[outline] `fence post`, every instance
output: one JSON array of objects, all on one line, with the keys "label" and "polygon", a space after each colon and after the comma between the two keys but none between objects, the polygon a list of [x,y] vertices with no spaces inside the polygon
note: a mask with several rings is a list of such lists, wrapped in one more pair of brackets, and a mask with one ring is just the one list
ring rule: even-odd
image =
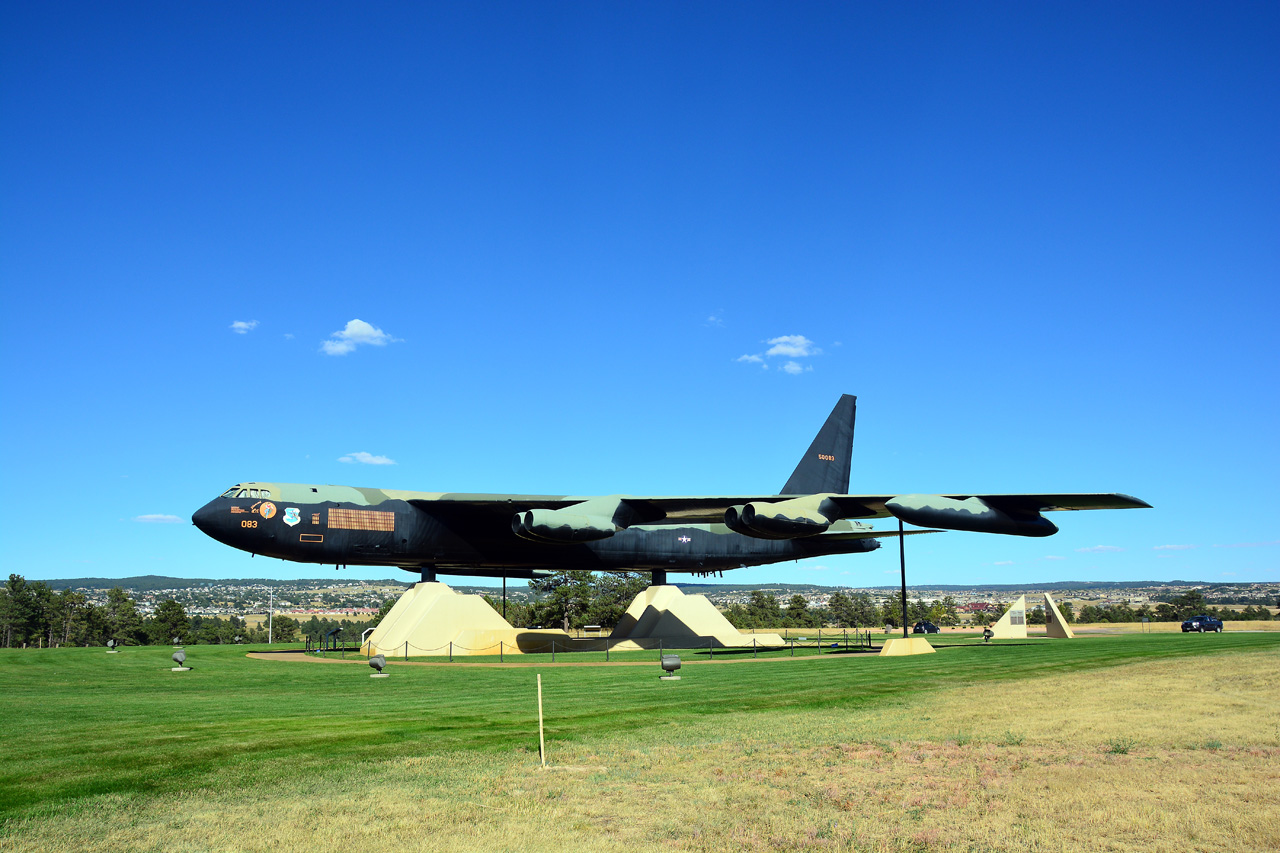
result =
[{"label": "fence post", "polygon": [[793,637],[789,637],[791,645],[791,657],[794,657],[795,645],[795,640]]},{"label": "fence post", "polygon": [[409,644],[406,639],[404,646],[404,659],[407,663],[409,657],[408,650]]},{"label": "fence post", "polygon": [[449,662],[452,663],[453,661],[453,643],[451,640],[449,643]]},{"label": "fence post", "polygon": [[753,635],[753,658],[754,660],[757,656],[756,645],[756,639]]},{"label": "fence post", "polygon": [[555,663],[555,655],[556,647],[555,649],[556,644],[554,639],[552,639],[552,662]]},{"label": "fence post", "polygon": [[709,657],[712,661],[714,658],[714,638],[709,641]]},{"label": "fence post", "polygon": [[500,662],[504,662],[504,648],[503,641],[500,641]]},{"label": "fence post", "polygon": [[606,662],[609,662],[610,658],[609,639],[607,636],[605,640]]}]

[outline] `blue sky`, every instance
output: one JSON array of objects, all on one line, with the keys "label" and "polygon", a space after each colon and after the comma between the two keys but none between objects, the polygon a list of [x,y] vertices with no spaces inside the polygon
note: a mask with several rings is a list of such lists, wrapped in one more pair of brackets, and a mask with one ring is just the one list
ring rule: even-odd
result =
[{"label": "blue sky", "polygon": [[[857,493],[1122,491],[1150,501],[1155,510],[1058,514],[1059,535],[1042,540],[951,532],[910,541],[910,583],[1149,579],[1280,580],[1277,372],[1280,268],[1280,8],[1273,3],[880,3],[59,4],[6,4],[0,14],[0,279],[4,313],[0,555],[6,568],[36,579],[80,576],[315,577],[326,569],[252,558],[207,539],[187,522],[191,512],[238,480],[324,482],[437,491],[674,494],[776,492],[841,392],[860,396],[852,491]],[[869,554],[737,571],[733,581],[881,585],[896,579],[896,547]],[[387,577],[395,570],[349,569],[342,577]]]}]

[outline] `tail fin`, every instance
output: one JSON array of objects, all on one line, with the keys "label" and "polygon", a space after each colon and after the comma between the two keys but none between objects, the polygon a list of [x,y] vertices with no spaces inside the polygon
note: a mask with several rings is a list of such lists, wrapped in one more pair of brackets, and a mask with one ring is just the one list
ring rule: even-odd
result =
[{"label": "tail fin", "polygon": [[856,396],[844,394],[840,399],[779,494],[790,495],[825,493],[847,494],[849,485],[852,447],[856,410]]}]

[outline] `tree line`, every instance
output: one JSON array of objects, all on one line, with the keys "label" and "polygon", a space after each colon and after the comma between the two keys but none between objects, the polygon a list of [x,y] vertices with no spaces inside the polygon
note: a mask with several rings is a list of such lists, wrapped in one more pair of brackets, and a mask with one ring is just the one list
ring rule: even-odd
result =
[{"label": "tree line", "polygon": [[[776,596],[757,590],[751,593],[747,602],[731,604],[725,611],[726,618],[738,629],[803,628],[863,628],[885,626],[902,627],[903,595],[899,592],[879,604],[866,592],[848,594],[838,591],[829,596],[826,606],[812,606],[803,595],[792,595],[784,608]],[[920,599],[907,601],[907,620],[909,624],[926,620],[937,625],[957,625],[960,619],[954,597],[947,596],[938,601],[926,602]]]},{"label": "tree line", "polygon": [[[268,625],[249,626],[244,619],[233,615],[227,617],[188,615],[182,605],[171,598],[158,603],[153,614],[143,616],[130,596],[119,586],[108,590],[106,604],[94,604],[82,593],[68,588],[56,592],[43,582],[27,582],[21,575],[11,574],[0,591],[0,640],[4,647],[38,646],[103,645],[110,639],[121,645],[167,645],[175,640],[184,644],[266,643],[268,639]],[[342,621],[314,616],[305,623],[286,616],[274,616],[270,633],[273,642],[295,642],[306,636],[316,641],[333,629],[340,628],[339,641],[357,640],[365,629],[375,626],[394,603],[394,598],[385,601],[379,613],[367,621]]]},{"label": "tree line", "polygon": [[1144,617],[1153,622],[1181,622],[1196,615],[1211,615],[1223,620],[1246,621],[1270,621],[1275,618],[1267,607],[1251,605],[1241,610],[1212,607],[1199,590],[1190,590],[1163,602],[1159,602],[1153,607],[1146,603],[1134,609],[1125,603],[1096,606],[1088,605],[1081,607],[1077,620],[1086,623],[1119,623],[1140,622]]}]

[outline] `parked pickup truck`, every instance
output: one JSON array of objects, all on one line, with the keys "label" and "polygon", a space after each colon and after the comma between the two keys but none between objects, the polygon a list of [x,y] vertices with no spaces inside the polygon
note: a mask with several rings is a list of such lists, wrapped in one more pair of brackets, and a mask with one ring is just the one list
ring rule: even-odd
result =
[{"label": "parked pickup truck", "polygon": [[1183,632],[1203,632],[1207,631],[1222,632],[1223,628],[1223,624],[1221,620],[1215,617],[1206,615],[1194,616],[1183,622],[1181,627]]}]

